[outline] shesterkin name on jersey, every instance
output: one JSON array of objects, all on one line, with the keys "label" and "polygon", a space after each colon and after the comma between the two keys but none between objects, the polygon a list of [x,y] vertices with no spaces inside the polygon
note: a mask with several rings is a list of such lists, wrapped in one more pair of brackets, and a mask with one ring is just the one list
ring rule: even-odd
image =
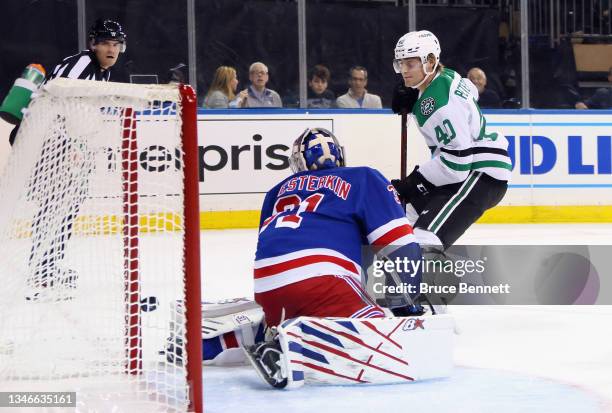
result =
[{"label": "shesterkin name on jersey", "polygon": [[321,188],[326,188],[330,190],[341,199],[346,200],[351,190],[351,184],[340,177],[335,175],[313,176],[315,175],[302,175],[293,178],[284,183],[279,190],[277,197],[295,191],[305,191],[314,192]]}]

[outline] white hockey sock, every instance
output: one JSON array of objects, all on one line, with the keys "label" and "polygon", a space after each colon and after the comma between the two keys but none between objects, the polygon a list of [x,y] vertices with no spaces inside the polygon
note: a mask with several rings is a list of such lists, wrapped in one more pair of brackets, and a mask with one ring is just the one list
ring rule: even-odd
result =
[{"label": "white hockey sock", "polygon": [[407,203],[405,209],[406,217],[411,225],[415,225],[414,224],[417,220],[419,218],[419,214],[418,213],[412,205],[413,204]]},{"label": "white hockey sock", "polygon": [[443,244],[436,234],[435,234],[430,231],[419,228],[414,228],[414,234],[418,242],[421,246],[425,245],[434,246],[443,246]]}]

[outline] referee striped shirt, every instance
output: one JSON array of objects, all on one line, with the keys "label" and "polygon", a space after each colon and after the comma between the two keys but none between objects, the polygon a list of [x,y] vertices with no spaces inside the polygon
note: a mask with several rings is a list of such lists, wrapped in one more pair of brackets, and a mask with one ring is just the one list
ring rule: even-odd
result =
[{"label": "referee striped shirt", "polygon": [[59,77],[88,80],[109,81],[110,77],[110,69],[106,70],[101,68],[93,51],[85,50],[77,54],[64,58],[62,62],[55,67],[53,71],[48,77],[47,81]]}]

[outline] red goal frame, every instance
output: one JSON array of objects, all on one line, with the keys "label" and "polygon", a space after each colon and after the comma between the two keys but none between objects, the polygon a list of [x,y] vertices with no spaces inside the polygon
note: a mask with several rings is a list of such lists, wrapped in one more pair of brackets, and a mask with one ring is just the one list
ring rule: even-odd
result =
[{"label": "red goal frame", "polygon": [[[184,205],[183,209],[184,223],[184,258],[185,290],[184,314],[186,323],[185,346],[186,354],[183,358],[186,365],[189,402],[189,411],[200,413],[203,411],[202,382],[201,286],[200,267],[199,178],[197,124],[197,99],[192,86],[180,84],[178,88],[181,97],[180,104],[182,123],[181,127],[184,163]],[[136,114],[131,108],[125,108],[122,117],[122,135],[121,162],[123,182],[123,216],[124,268],[126,315],[126,360],[126,374],[138,374],[142,373],[140,303],[138,280],[139,276],[138,233],[139,229],[138,204],[138,151],[136,127],[137,123]]]}]

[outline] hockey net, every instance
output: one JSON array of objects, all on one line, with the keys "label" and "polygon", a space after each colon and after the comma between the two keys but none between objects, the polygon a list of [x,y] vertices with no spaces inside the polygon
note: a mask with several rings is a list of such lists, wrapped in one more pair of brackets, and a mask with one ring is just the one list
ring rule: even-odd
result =
[{"label": "hockey net", "polygon": [[55,79],[42,88],[28,107],[0,181],[0,380],[2,391],[75,391],[77,407],[84,411],[198,411],[201,404],[201,352],[197,149],[195,103],[192,88],[180,85],[140,85],[61,79]]}]

